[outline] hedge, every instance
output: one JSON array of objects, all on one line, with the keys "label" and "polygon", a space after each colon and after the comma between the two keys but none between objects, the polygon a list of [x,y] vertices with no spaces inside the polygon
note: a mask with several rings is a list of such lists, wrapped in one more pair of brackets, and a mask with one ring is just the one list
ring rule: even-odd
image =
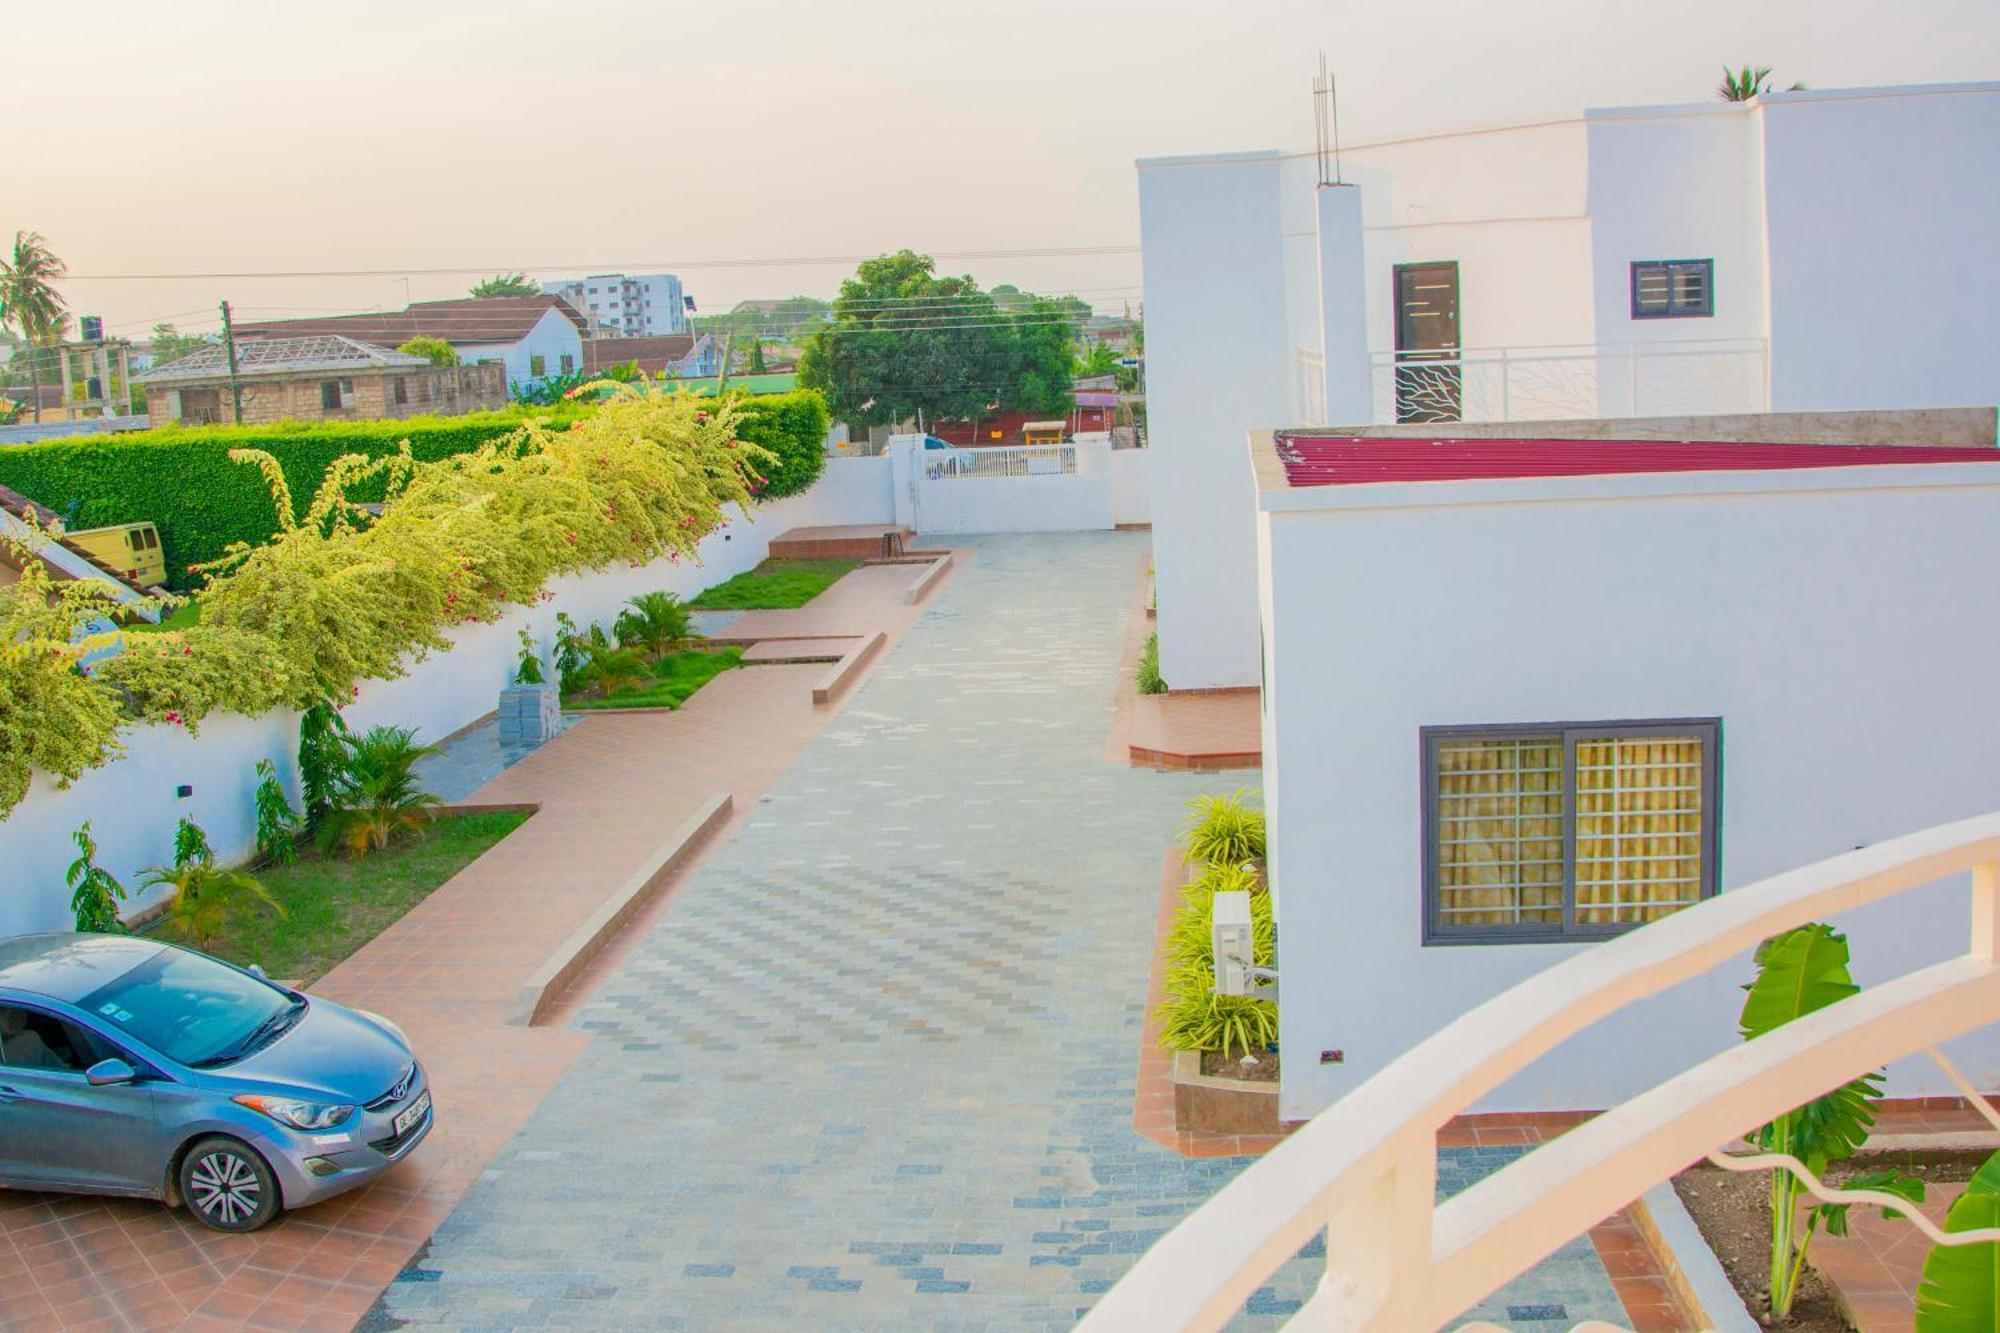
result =
[{"label": "hedge", "polygon": [[[256,469],[229,460],[229,450],[251,447],[276,457],[295,502],[302,505],[315,494],[330,462],[346,453],[376,457],[393,453],[406,438],[417,460],[430,461],[470,451],[521,426],[525,414],[517,411],[380,421],[173,428],[0,447],[0,483],[62,515],[72,530],[149,520],[160,529],[170,589],[188,590],[201,582],[188,568],[218,558],[237,540],[260,545],[279,531],[268,488]],[[828,414],[823,396],[813,390],[788,394],[732,397],[741,410],[740,437],[778,454],[760,494],[769,499],[807,490],[823,471]],[[536,410],[534,418],[565,428],[586,408]],[[379,499],[381,481],[357,488],[356,499]]]},{"label": "hedge", "polygon": [[[188,567],[218,558],[233,542],[263,543],[279,530],[269,490],[256,469],[229,460],[228,451],[242,447],[266,451],[278,460],[293,496],[302,504],[316,493],[329,463],[343,454],[390,455],[407,438],[417,460],[429,461],[466,452],[519,428],[525,415],[509,411],[458,416],[329,423],[285,422],[262,426],[177,427],[0,447],[0,482],[63,516],[68,527],[78,529],[150,520],[160,529],[170,588],[185,590],[201,581]],[[573,410],[535,415],[563,427],[576,418]],[[359,499],[380,498],[380,480],[356,493]]]}]

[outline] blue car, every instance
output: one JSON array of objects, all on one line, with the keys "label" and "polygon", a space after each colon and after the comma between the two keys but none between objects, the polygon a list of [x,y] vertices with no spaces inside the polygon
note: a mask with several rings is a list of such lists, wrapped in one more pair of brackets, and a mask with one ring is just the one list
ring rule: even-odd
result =
[{"label": "blue car", "polygon": [[324,1200],[378,1176],[414,1150],[434,1124],[431,1091],[403,1033],[387,1019],[297,992],[194,951],[127,935],[53,934],[0,939],[0,1187],[160,1199],[171,1207],[185,1203],[205,1225],[231,1233],[257,1230],[287,1210]]}]

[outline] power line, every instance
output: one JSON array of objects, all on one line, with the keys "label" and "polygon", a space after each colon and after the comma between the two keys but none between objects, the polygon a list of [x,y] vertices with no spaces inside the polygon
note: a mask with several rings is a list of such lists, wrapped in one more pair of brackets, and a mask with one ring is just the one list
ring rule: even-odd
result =
[{"label": "power line", "polygon": [[[553,263],[501,265],[499,271],[515,272],[602,273],[624,271],[666,271],[742,268],[799,267],[856,264],[885,256],[884,251],[873,254],[682,260],[621,261],[614,263]],[[493,264],[469,266],[378,269],[313,269],[154,273],[69,273],[65,281],[242,280],[308,278],[457,276],[495,272]],[[1115,245],[1046,247],[931,252],[929,258],[943,260],[981,260],[1080,257],[1138,254],[1138,245]]]}]

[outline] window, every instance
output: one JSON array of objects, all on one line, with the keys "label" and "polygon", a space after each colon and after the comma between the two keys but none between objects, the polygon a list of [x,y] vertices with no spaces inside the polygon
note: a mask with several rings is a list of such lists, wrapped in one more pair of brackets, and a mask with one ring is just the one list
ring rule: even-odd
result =
[{"label": "window", "polygon": [[571,375],[574,371],[574,358],[572,354],[562,354],[560,358],[560,366],[562,375]]},{"label": "window", "polygon": [[1441,943],[1602,937],[1663,917],[1715,892],[1718,817],[1719,721],[1685,721],[1425,728],[1423,735],[1425,942]]},{"label": "window", "polygon": [[530,357],[530,373],[532,377],[543,377],[546,373],[546,359],[544,355],[533,353]]},{"label": "window", "polygon": [[334,380],[321,382],[321,396],[323,409],[332,411],[343,410],[348,404],[348,396],[352,391],[351,381]]},{"label": "window", "polygon": [[1638,261],[1631,264],[1631,315],[1633,319],[1707,317],[1713,316],[1713,260]]},{"label": "window", "polygon": [[404,378],[398,378],[393,381],[393,399],[396,404],[407,404],[409,400],[408,387],[408,381]]}]

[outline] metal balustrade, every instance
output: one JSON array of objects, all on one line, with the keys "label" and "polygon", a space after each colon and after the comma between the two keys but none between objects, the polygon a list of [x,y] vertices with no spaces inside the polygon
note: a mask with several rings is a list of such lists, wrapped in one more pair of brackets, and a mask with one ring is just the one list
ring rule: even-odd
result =
[{"label": "metal balustrade", "polygon": [[[2000,812],[1933,828],[1815,863],[1721,895],[1571,957],[1465,1014],[1314,1118],[1157,1242],[1082,1323],[1090,1333],[1220,1329],[1265,1280],[1324,1230],[1327,1268],[1314,1296],[1291,1321],[1295,1328],[1394,1331],[1440,1328],[1601,1220],[1703,1156],[1835,1086],[2000,1019]],[[1865,990],[1694,1066],[1536,1149],[1441,1204],[1435,1200],[1438,1129],[1560,1042],[1622,1008],[1739,958],[1766,937],[1968,872],[1973,886],[1968,952]],[[1960,1244],[1992,1239],[1970,1231],[1952,1238]]]},{"label": "metal balustrade", "polygon": [[1049,475],[1068,475],[1077,473],[1077,447],[1073,442],[1059,445],[1029,446],[987,446],[925,451],[917,455],[925,479],[933,481]]}]

